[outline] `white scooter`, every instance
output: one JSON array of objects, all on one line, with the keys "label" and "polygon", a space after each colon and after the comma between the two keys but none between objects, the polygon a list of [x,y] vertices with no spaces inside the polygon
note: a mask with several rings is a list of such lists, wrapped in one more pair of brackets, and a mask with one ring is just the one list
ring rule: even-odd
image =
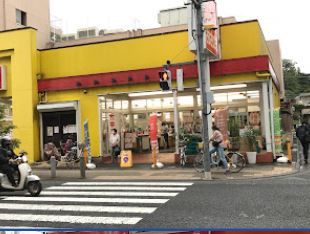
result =
[{"label": "white scooter", "polygon": [[27,189],[31,196],[39,196],[40,193],[42,189],[42,185],[38,176],[32,174],[32,170],[29,164],[28,163],[28,159],[26,155],[22,154],[20,156],[15,159],[14,160],[14,164],[16,164],[18,168],[19,173],[19,179],[17,178],[18,172],[16,171],[15,170],[14,177],[17,181],[18,179],[18,184],[16,187],[12,186],[6,174],[5,174],[0,171],[0,188],[1,190],[12,191],[21,191]]}]

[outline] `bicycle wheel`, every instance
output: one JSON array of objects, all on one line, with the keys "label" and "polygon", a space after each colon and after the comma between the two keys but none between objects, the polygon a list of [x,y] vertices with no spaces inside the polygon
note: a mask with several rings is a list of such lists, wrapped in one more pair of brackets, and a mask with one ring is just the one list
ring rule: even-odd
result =
[{"label": "bicycle wheel", "polygon": [[183,154],[181,154],[180,161],[180,165],[181,167],[185,167],[186,161],[186,156]]},{"label": "bicycle wheel", "polygon": [[241,171],[245,166],[246,162],[244,156],[236,152],[230,152],[225,155],[226,157],[229,168],[231,171],[236,173]]},{"label": "bicycle wheel", "polygon": [[196,155],[193,162],[193,165],[196,171],[200,173],[204,171],[203,158],[203,154],[199,153],[201,154]]},{"label": "bicycle wheel", "polygon": [[218,166],[220,162],[220,157],[218,153],[216,152],[212,154],[211,155],[210,157],[211,161],[211,165],[214,166]]}]

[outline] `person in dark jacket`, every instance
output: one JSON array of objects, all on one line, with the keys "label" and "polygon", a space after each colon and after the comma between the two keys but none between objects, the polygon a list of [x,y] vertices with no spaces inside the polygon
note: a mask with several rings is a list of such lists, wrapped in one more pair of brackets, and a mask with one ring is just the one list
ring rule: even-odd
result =
[{"label": "person in dark jacket", "polygon": [[303,122],[301,126],[298,127],[296,131],[296,135],[302,145],[303,149],[303,153],[305,162],[305,164],[308,164],[308,156],[310,136],[310,127],[308,123],[307,122]]},{"label": "person in dark jacket", "polygon": [[8,178],[12,185],[12,186],[16,187],[17,185],[13,175],[14,173],[14,169],[10,164],[10,159],[11,159],[16,156],[14,152],[11,147],[11,141],[5,138],[2,138],[1,140],[0,153],[0,171],[1,171],[6,174]]}]

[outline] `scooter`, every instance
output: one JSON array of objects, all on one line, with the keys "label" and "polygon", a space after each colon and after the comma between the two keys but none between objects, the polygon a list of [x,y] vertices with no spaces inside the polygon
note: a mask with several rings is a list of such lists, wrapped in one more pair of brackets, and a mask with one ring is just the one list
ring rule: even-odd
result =
[{"label": "scooter", "polygon": [[42,190],[42,185],[38,176],[32,174],[32,170],[29,164],[28,163],[28,157],[22,153],[20,156],[15,159],[13,159],[13,164],[18,166],[16,167],[18,168],[14,173],[14,178],[18,181],[18,185],[16,187],[12,186],[9,180],[8,179],[7,175],[0,172],[0,188],[1,190],[12,191],[21,191],[27,189],[31,196],[39,196],[39,195]]}]

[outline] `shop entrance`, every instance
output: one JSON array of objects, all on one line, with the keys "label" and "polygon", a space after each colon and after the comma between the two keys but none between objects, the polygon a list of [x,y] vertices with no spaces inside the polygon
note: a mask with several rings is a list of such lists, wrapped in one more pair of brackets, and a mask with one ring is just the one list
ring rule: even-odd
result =
[{"label": "shop entrance", "polygon": [[41,160],[48,160],[50,155],[45,152],[53,150],[53,154],[57,155],[57,158],[60,159],[60,156],[64,156],[70,151],[73,146],[75,146],[80,139],[79,138],[79,116],[78,102],[68,102],[64,103],[40,104],[36,107],[40,113],[40,130]]}]

